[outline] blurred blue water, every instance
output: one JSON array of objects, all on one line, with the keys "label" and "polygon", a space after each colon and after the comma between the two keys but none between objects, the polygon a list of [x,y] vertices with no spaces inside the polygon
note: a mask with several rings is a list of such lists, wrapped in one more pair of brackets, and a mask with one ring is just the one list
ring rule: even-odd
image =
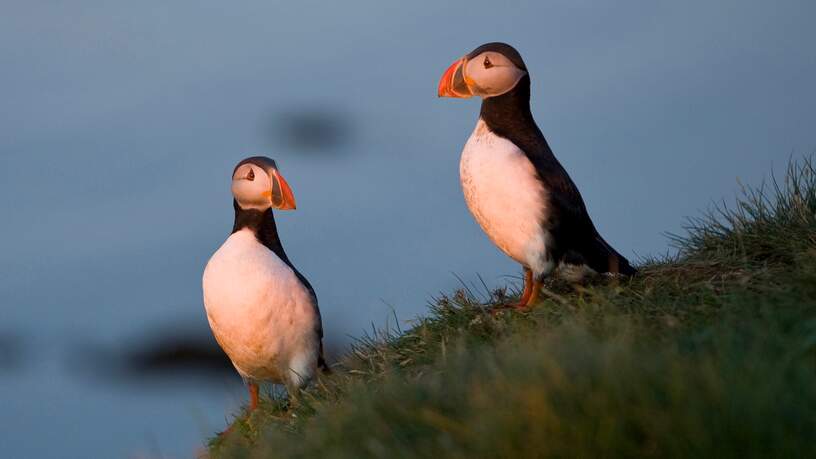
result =
[{"label": "blurred blue water", "polygon": [[[203,2],[192,4],[84,2],[60,3],[6,1],[0,19],[0,292],[0,331],[22,336],[19,362],[0,371],[0,444],[7,457],[54,457],[189,456],[204,437],[221,428],[245,396],[233,378],[222,383],[191,378],[124,384],[71,372],[72,361],[97,358],[77,343],[120,344],[176,320],[206,328],[200,297],[200,271],[231,228],[229,172],[240,158],[260,153],[275,157],[298,199],[298,211],[279,215],[280,233],[290,256],[319,294],[328,339],[337,344],[396,313],[402,321],[423,313],[426,298],[459,285],[452,271],[471,283],[480,273],[490,286],[504,285],[519,269],[489,244],[466,211],[458,184],[458,155],[477,118],[478,101],[437,100],[437,79],[451,61],[485,41],[502,40],[516,45],[527,61],[533,79],[533,112],[554,150],[578,184],[603,235],[624,254],[658,254],[668,250],[662,231],[680,231],[683,221],[713,200],[734,196],[737,178],[757,184],[773,166],[781,170],[789,156],[813,151],[816,61],[813,2],[573,2],[447,2],[440,4],[337,3]],[[288,114],[314,113],[320,120],[338,116],[342,136],[305,146],[275,127]]]}]

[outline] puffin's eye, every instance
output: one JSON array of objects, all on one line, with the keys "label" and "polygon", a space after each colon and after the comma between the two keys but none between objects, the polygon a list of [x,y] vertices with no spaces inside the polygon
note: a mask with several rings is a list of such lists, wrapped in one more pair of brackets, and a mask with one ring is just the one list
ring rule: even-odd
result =
[{"label": "puffin's eye", "polygon": [[487,69],[488,69],[494,66],[493,65],[490,60],[488,56],[485,56],[484,64],[484,68]]},{"label": "puffin's eye", "polygon": [[254,181],[255,177],[254,170],[252,169],[250,169],[246,177],[246,179],[250,181]]}]

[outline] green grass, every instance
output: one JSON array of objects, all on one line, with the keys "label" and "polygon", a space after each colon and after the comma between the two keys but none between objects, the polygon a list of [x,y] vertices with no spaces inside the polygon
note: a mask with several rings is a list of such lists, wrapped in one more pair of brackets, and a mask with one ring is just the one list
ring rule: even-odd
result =
[{"label": "green grass", "polygon": [[229,435],[211,440],[210,451],[214,457],[440,458],[653,456],[658,457],[816,457],[816,171],[812,160],[791,164],[783,183],[746,191],[733,209],[723,207],[690,222],[686,236],[671,236],[679,251],[675,258],[645,261],[638,276],[629,280],[599,280],[583,286],[550,283],[548,298],[529,313],[503,312],[495,316],[487,311],[492,304],[508,301],[515,292],[457,292],[434,301],[427,317],[421,318],[408,330],[379,332],[360,341],[329,377],[323,377],[290,408],[284,400],[268,398],[250,418],[239,414]]}]

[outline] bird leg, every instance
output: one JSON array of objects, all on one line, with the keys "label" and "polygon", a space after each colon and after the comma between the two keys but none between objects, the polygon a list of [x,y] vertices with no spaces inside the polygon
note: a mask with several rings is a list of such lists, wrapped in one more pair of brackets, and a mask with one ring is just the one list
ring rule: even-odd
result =
[{"label": "bird leg", "polygon": [[537,280],[532,282],[532,286],[530,290],[531,291],[528,297],[526,302],[521,303],[514,308],[517,310],[527,310],[538,301],[543,286],[543,282]]},{"label": "bird leg", "polygon": [[522,293],[519,299],[519,303],[514,306],[517,308],[525,307],[528,303],[532,292],[532,288],[533,280],[532,271],[528,268],[524,266],[524,288]]},{"label": "bird leg", "polygon": [[511,308],[518,309],[524,309],[528,303],[533,289],[533,278],[532,271],[528,268],[524,266],[524,286],[518,302],[514,304],[501,304],[493,306],[491,314],[496,315],[502,310]]},{"label": "bird leg", "polygon": [[257,383],[248,382],[248,387],[250,395],[250,401],[249,410],[250,412],[254,410],[258,407],[259,397],[259,387]]}]

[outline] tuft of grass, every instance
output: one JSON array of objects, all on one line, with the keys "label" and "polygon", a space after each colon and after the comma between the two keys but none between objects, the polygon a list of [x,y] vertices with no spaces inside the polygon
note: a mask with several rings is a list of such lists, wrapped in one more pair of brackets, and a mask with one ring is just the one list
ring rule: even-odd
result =
[{"label": "tuft of grass", "polygon": [[238,415],[229,434],[211,440],[210,455],[229,458],[281,457],[384,458],[433,457],[467,458],[478,457],[719,456],[723,457],[816,456],[816,287],[816,170],[810,158],[790,165],[783,182],[746,190],[733,208],[722,206],[691,222],[685,236],[673,236],[679,255],[647,261],[633,279],[606,279],[577,287],[554,281],[547,286],[551,295],[530,313],[489,313],[490,306],[510,300],[505,290],[483,293],[481,298],[468,288],[433,300],[427,317],[418,318],[410,329],[377,331],[359,340],[330,376],[323,377],[292,404],[280,398],[266,399],[252,416]]},{"label": "tuft of grass", "polygon": [[796,253],[813,247],[816,240],[816,213],[816,166],[811,156],[799,162],[790,162],[782,183],[778,182],[773,174],[770,178],[770,185],[764,183],[755,189],[743,187],[742,196],[732,208],[724,203],[698,218],[692,218],[686,228],[688,235],[680,237],[675,235],[671,237],[681,254],[689,258],[720,260],[791,263]]}]

